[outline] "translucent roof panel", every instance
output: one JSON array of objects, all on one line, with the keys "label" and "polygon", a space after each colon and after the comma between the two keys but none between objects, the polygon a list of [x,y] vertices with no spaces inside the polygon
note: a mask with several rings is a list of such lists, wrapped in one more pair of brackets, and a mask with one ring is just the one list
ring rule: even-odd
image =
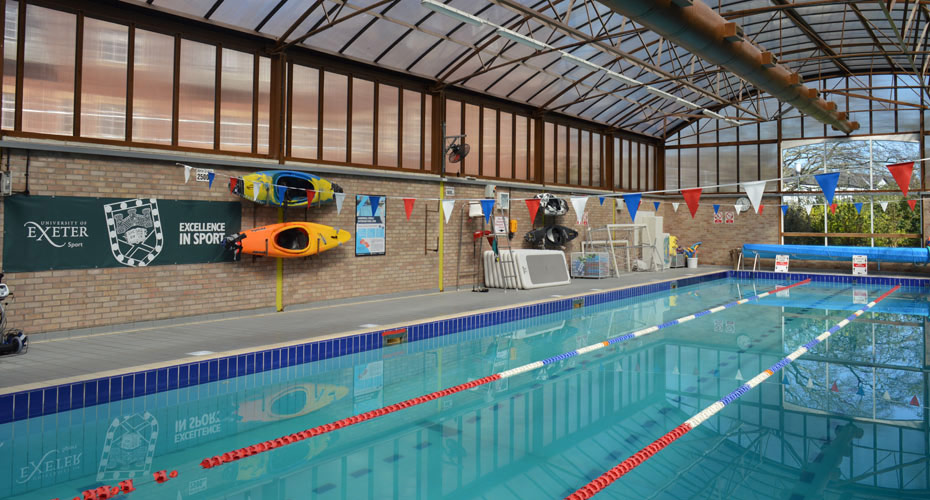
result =
[{"label": "translucent roof panel", "polygon": [[[316,50],[478,92],[482,92],[636,132],[664,135],[665,127],[677,127],[701,114],[670,98],[654,95],[641,86],[610,79],[610,70],[712,110],[732,106],[740,115],[759,119],[772,117],[773,106],[758,108],[752,100],[757,92],[751,84],[615,11],[608,4],[590,0],[322,0],[154,0],[145,4],[137,0],[122,0],[241,30]],[[912,52],[927,45],[917,40],[930,21],[930,11],[916,17],[912,27],[904,29],[915,2],[888,2],[800,2],[795,5],[767,0],[718,0],[706,3],[725,18],[742,26],[747,42],[775,54],[781,64],[811,81],[825,75],[844,76],[876,72],[920,72],[925,55]],[[440,13],[425,7],[420,1],[439,2],[466,14]],[[503,27],[524,37],[501,37]],[[560,56],[561,49],[577,58]]]}]

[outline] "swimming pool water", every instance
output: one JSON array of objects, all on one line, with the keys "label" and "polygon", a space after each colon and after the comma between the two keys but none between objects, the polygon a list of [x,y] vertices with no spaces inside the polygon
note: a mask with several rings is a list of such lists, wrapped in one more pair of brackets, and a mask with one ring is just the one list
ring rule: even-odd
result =
[{"label": "swimming pool water", "polygon": [[[459,341],[422,341],[0,425],[0,497],[18,499],[73,498],[88,489],[134,477],[133,499],[277,499],[450,498],[526,499],[563,498],[673,428],[890,288],[885,286],[809,284],[584,355],[205,471],[199,464],[205,458],[496,373],[774,288],[778,281],[724,279],[607,304],[498,325],[455,337]],[[903,288],[684,437],[604,490],[597,498],[928,498],[930,494],[927,412],[927,298],[915,289]],[[178,477],[153,485],[151,472],[178,470]]]}]

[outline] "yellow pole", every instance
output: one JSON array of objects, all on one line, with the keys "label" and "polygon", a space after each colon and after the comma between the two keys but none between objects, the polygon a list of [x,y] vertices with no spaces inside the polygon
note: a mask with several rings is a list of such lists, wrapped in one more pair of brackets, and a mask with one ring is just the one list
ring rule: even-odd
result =
[{"label": "yellow pole", "polygon": [[439,201],[439,233],[438,250],[439,256],[438,263],[439,267],[438,272],[438,283],[440,292],[444,291],[443,278],[444,254],[444,216],[442,203],[444,199],[444,182],[440,181],[439,188],[440,186]]},{"label": "yellow pole", "polygon": [[616,198],[612,198],[612,207],[613,209],[612,214],[612,218],[613,224],[616,224],[617,201],[617,199]]},{"label": "yellow pole", "polygon": [[[281,312],[283,309],[283,258],[276,258],[276,311]],[[278,223],[284,222],[284,212],[283,208],[279,208],[278,213]]]}]

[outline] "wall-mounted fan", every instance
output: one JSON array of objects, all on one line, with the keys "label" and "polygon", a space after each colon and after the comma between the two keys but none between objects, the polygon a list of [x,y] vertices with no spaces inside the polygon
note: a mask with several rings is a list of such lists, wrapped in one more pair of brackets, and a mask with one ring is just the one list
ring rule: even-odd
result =
[{"label": "wall-mounted fan", "polygon": [[448,147],[448,152],[447,161],[450,163],[458,163],[462,161],[467,156],[470,151],[470,146],[465,143],[455,143]]}]

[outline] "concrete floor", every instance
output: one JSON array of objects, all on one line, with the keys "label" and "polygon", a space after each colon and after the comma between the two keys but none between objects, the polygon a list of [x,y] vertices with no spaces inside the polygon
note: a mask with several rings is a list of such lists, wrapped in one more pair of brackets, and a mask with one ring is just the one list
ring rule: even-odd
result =
[{"label": "concrete floor", "polygon": [[[461,291],[411,293],[363,297],[292,306],[279,313],[269,309],[191,317],[140,324],[117,325],[105,328],[30,335],[30,348],[27,354],[0,358],[0,394],[101,376],[152,368],[159,365],[174,364],[196,357],[203,359],[217,357],[241,350],[250,351],[276,344],[292,343],[381,329],[394,324],[404,325],[426,319],[545,300],[557,296],[568,296],[720,271],[725,267],[703,266],[698,269],[674,269],[658,272],[628,274],[618,278],[576,279],[569,285],[520,291],[493,289],[486,293],[472,293],[469,287]],[[193,355],[199,351],[211,351],[207,354]]]}]

